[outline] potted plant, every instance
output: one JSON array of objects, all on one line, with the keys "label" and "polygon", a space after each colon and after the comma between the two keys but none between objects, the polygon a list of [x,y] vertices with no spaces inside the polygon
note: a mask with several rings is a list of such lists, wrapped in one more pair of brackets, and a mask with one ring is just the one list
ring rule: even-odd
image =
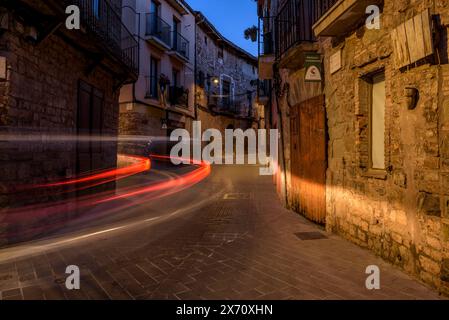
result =
[{"label": "potted plant", "polygon": [[160,89],[162,93],[165,93],[166,89],[170,84],[170,80],[166,75],[162,73],[159,78],[159,83]]}]

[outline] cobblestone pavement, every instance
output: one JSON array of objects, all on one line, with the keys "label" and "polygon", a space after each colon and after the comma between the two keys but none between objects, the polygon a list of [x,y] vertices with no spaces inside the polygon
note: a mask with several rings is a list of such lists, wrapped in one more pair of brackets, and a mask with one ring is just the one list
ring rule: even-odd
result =
[{"label": "cobblestone pavement", "polygon": [[[438,299],[438,294],[366,251],[334,235],[326,234],[323,230],[281,206],[269,177],[259,177],[257,167],[213,167],[213,173],[207,180],[184,192],[136,209],[133,222],[123,229],[100,229],[98,225],[94,229],[81,231],[90,236],[61,240],[55,238],[0,251],[0,295],[1,299]],[[381,290],[370,291],[365,288],[365,270],[368,265],[378,265],[381,270]],[[81,271],[81,289],[70,291],[65,288],[65,270],[67,265],[78,265]],[[312,232],[326,235],[325,239],[301,240],[296,234],[301,232]],[[4,260],[16,252],[28,252],[31,244],[33,255]],[[154,224],[148,222],[155,213],[168,215],[166,219]],[[190,210],[172,213],[176,206],[187,207],[189,203],[197,206]],[[48,250],[42,252],[43,245],[54,244]]]}]

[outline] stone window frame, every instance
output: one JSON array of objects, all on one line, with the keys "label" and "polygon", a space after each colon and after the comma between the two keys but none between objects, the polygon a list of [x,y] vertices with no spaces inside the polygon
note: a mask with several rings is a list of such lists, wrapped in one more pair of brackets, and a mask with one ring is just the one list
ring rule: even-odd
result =
[{"label": "stone window frame", "polygon": [[[355,100],[355,114],[357,118],[357,135],[356,139],[357,143],[357,150],[358,166],[361,171],[362,176],[376,179],[387,180],[387,169],[375,169],[372,165],[372,87],[374,77],[384,74],[386,86],[387,84],[386,66],[381,66],[377,68],[364,73],[361,73],[356,80]],[[388,168],[387,157],[387,141],[385,141],[385,167]],[[387,137],[387,126],[385,126],[385,140]],[[387,119],[387,110],[385,110],[385,116]],[[387,104],[384,108],[387,109]]]}]

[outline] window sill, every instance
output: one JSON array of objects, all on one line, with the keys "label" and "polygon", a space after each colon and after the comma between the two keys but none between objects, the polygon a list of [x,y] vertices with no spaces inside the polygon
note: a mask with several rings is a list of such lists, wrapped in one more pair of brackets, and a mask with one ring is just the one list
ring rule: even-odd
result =
[{"label": "window sill", "polygon": [[387,172],[386,170],[376,169],[370,169],[368,170],[363,172],[362,175],[364,177],[377,179],[382,180],[386,180],[387,178]]}]

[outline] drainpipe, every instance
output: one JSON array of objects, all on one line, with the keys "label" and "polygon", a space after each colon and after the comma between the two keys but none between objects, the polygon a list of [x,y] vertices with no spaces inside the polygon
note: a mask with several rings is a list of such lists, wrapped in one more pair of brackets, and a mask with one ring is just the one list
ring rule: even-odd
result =
[{"label": "drainpipe", "polygon": [[288,197],[288,189],[287,176],[287,172],[285,154],[285,141],[284,134],[282,113],[281,109],[279,105],[279,99],[276,95],[277,110],[278,108],[279,124],[281,133],[282,157],[282,163],[284,171],[283,175],[284,177],[285,198],[286,205],[287,207],[289,206]]}]

